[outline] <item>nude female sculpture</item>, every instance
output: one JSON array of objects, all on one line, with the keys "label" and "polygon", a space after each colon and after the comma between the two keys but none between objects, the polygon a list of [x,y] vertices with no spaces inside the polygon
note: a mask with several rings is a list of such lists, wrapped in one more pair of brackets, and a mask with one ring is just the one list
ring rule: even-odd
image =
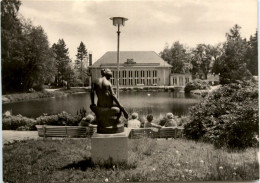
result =
[{"label": "nude female sculpture", "polygon": [[[119,119],[122,113],[123,113],[125,118],[128,119],[128,115],[124,108],[119,103],[113,90],[111,82],[109,81],[112,76],[112,72],[108,69],[102,69],[101,72],[102,77],[97,79],[96,80],[92,82],[90,95],[91,101],[90,109],[94,112],[96,116],[97,126],[97,133],[109,134],[114,133],[120,133],[124,131],[124,124],[120,123]],[[98,98],[97,105],[95,103],[95,92]]]}]

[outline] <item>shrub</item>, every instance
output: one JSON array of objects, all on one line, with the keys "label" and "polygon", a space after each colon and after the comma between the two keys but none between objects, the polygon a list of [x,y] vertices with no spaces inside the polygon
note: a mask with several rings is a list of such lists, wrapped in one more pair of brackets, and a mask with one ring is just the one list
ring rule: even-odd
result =
[{"label": "shrub", "polygon": [[22,116],[23,115],[18,115],[14,116],[10,115],[12,116],[3,116],[2,125],[2,130],[36,130],[35,126],[36,122],[36,120]]},{"label": "shrub", "polygon": [[185,93],[189,93],[191,90],[195,90],[199,89],[200,90],[204,90],[209,88],[209,85],[206,81],[198,79],[196,79],[186,84],[185,89],[184,88]]},{"label": "shrub", "polygon": [[77,126],[80,121],[81,121],[82,117],[80,116],[74,116],[65,112],[63,112],[56,115],[43,115],[37,118],[36,119],[36,123],[39,125],[50,125],[65,126],[63,125],[70,126]]},{"label": "shrub", "polygon": [[78,126],[78,125],[82,118],[82,114],[76,115],[72,115],[67,113],[67,112],[63,112],[58,114],[52,115],[47,115],[45,114],[35,119],[25,117],[21,115],[11,116],[13,115],[3,115],[2,130],[23,130],[21,131],[28,130],[37,130],[35,125],[47,125],[66,126]]},{"label": "shrub", "polygon": [[184,133],[186,137],[190,139],[207,141],[213,143],[217,147],[225,147],[233,149],[243,149],[257,145],[257,141],[255,137],[258,133],[258,89],[257,84],[248,82],[240,82],[238,83],[226,85],[210,94],[200,103],[190,109],[190,121],[184,127]]}]

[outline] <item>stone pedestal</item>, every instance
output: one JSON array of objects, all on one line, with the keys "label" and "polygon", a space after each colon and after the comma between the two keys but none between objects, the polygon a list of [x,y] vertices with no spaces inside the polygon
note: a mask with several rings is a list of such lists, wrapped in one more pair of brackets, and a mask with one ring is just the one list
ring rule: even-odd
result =
[{"label": "stone pedestal", "polygon": [[116,163],[117,162],[127,162],[128,158],[128,138],[129,132],[130,131],[126,130],[125,131],[121,133],[111,134],[100,134],[96,133],[92,136],[91,141],[91,153],[92,161],[95,163],[102,163],[112,158],[112,161]]}]

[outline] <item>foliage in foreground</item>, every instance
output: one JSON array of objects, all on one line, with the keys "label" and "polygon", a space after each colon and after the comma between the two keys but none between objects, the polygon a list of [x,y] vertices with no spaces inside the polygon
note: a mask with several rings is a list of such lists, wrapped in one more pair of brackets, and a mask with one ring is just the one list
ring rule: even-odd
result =
[{"label": "foliage in foreground", "polygon": [[66,112],[64,112],[54,115],[43,115],[37,118],[36,119],[36,124],[41,125],[47,125],[64,126],[78,126],[78,124],[81,120],[82,119],[81,116],[76,115],[72,115]]},{"label": "foliage in foreground", "polygon": [[82,116],[78,115],[72,115],[66,112],[62,112],[62,113],[51,115],[47,115],[45,114],[35,119],[31,118],[28,118],[21,115],[17,115],[3,116],[2,123],[2,130],[36,130],[36,126],[34,125],[46,125],[65,126],[78,126],[78,125],[82,118]]},{"label": "foliage in foreground", "polygon": [[187,138],[197,140],[201,139],[213,143],[217,147],[224,147],[240,149],[257,146],[258,142],[255,137],[258,136],[258,88],[257,84],[248,82],[241,82],[237,83],[226,85],[209,95],[199,104],[191,108],[190,113],[190,122],[183,127],[185,127],[184,132]]},{"label": "foliage in foreground", "polygon": [[90,139],[75,139],[53,140],[24,141],[3,146],[3,178],[5,182],[28,182],[26,183],[43,182],[115,182],[164,181],[220,181],[227,180],[232,181],[251,180],[255,180],[259,179],[259,167],[257,157],[257,148],[251,148],[242,153],[233,152],[229,153],[222,150],[214,150],[213,145],[184,140],[163,140],[145,139],[129,140],[128,160],[128,164],[114,164],[111,162],[101,165],[96,165],[91,161],[90,146]]},{"label": "foliage in foreground", "polygon": [[25,117],[21,115],[18,115],[14,116],[4,116],[2,120],[2,130],[35,130],[35,128],[36,120],[34,119]]}]

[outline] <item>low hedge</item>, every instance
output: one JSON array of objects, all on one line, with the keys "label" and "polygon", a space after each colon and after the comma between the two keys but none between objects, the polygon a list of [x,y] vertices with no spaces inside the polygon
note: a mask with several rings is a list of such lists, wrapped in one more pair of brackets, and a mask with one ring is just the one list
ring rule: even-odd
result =
[{"label": "low hedge", "polygon": [[39,125],[48,125],[65,126],[77,126],[80,121],[81,121],[82,117],[77,115],[72,115],[66,112],[64,112],[54,115],[43,115],[37,118],[36,119],[36,124]]},{"label": "low hedge", "polygon": [[45,114],[35,119],[22,116],[23,115],[11,115],[7,116],[5,115],[3,116],[2,125],[2,130],[36,130],[36,126],[34,125],[46,125],[65,126],[78,126],[78,125],[82,118],[80,115],[73,115],[67,113],[67,112],[63,112],[58,114],[52,115],[47,115]]},{"label": "low hedge", "polygon": [[13,116],[11,115],[9,116],[4,116],[2,120],[2,130],[36,130],[35,126],[36,124],[36,120],[34,119],[25,117],[21,115],[17,115]]}]

